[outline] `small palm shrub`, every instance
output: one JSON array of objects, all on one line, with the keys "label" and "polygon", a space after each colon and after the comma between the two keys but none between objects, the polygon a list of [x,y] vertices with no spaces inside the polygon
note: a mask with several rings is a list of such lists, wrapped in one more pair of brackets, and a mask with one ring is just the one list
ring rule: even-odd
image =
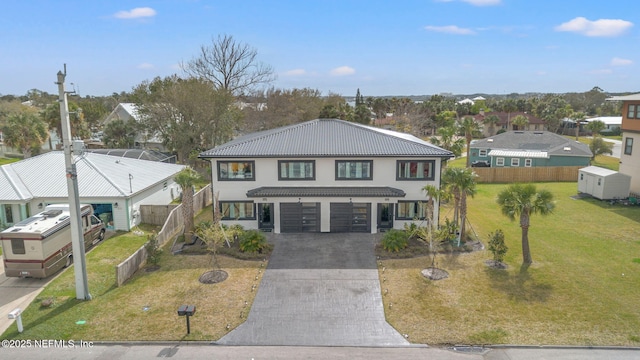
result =
[{"label": "small palm shrub", "polygon": [[503,230],[499,229],[489,234],[489,238],[488,247],[489,251],[493,254],[493,258],[494,262],[499,263],[503,261],[504,257],[508,250],[508,248],[504,240],[504,235]]},{"label": "small palm shrub", "polygon": [[266,237],[263,233],[257,230],[248,230],[243,233],[240,237],[239,247],[242,252],[252,252],[250,253],[261,252],[267,246]]},{"label": "small palm shrub", "polygon": [[408,245],[408,236],[407,232],[395,229],[391,229],[385,233],[382,239],[382,246],[386,251],[393,252],[397,252],[407,247]]}]

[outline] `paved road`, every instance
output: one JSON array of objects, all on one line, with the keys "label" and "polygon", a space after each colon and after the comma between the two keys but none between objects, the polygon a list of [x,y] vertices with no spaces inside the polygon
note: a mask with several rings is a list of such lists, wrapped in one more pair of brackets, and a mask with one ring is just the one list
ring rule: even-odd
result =
[{"label": "paved road", "polygon": [[246,322],[222,338],[216,343],[227,345],[285,345],[308,346],[410,346],[409,342],[386,322],[384,312],[374,251],[374,236],[367,234],[281,234],[272,236],[275,247],[257,293]]},{"label": "paved road", "polygon": [[80,359],[121,360],[140,360],[164,358],[179,360],[185,359],[230,360],[246,359],[257,360],[267,359],[290,360],[306,359],[371,360],[375,359],[396,360],[421,359],[438,360],[536,360],[542,359],[569,360],[579,359],[584,360],[635,360],[640,358],[640,350],[610,349],[552,348],[512,348],[486,349],[482,352],[468,353],[436,348],[413,348],[409,347],[391,348],[347,347],[299,347],[255,346],[240,347],[230,346],[214,346],[199,344],[172,343],[143,345],[97,345],[82,348],[77,341],[74,348],[65,348],[50,346],[46,348],[0,349],[0,358],[20,360],[57,360]]}]

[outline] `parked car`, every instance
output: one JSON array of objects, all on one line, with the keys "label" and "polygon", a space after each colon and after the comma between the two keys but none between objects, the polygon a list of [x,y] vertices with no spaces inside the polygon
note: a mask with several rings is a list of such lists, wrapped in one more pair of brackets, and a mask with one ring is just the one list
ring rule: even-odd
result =
[{"label": "parked car", "polygon": [[472,167],[489,167],[491,166],[489,161],[481,160],[475,160],[477,161],[473,161],[471,164]]}]

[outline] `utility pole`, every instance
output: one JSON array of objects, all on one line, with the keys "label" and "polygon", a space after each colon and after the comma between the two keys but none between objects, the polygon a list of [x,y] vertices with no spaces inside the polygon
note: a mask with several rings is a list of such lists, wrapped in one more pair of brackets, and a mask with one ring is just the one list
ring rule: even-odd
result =
[{"label": "utility pole", "polygon": [[62,128],[62,133],[66,172],[68,194],[69,200],[70,220],[74,269],[76,285],[76,299],[83,300],[91,300],[91,296],[88,289],[88,280],[86,268],[86,261],[80,207],[76,165],[73,158],[73,150],[79,151],[82,149],[73,149],[67,99],[67,93],[64,87],[64,83],[66,76],[66,64],[64,64],[64,73],[60,71],[57,74],[57,82],[59,93],[60,112]]}]

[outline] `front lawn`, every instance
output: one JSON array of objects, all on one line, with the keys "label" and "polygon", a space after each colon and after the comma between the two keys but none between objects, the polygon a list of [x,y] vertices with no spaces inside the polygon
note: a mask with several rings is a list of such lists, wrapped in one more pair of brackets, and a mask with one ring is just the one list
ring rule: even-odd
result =
[{"label": "front lawn", "polygon": [[[93,299],[89,301],[76,300],[74,274],[72,269],[68,269],[48,285],[23,314],[24,332],[19,334],[14,323],[1,337],[7,339],[79,339],[95,341],[164,340],[216,340],[243,322],[247,315],[256,292],[252,287],[258,284],[267,262],[259,261],[243,261],[219,256],[222,269],[229,274],[225,281],[215,284],[203,284],[198,281],[199,276],[211,269],[211,255],[170,255],[171,241],[166,245],[160,261],[160,269],[153,271],[140,270],[120,288],[115,286],[115,265],[124,260],[146,241],[146,236],[137,236],[131,233],[125,233],[106,240],[87,255],[87,269],[89,276],[89,289]],[[177,315],[177,308],[182,304],[196,305],[196,313],[191,319],[191,335],[186,335],[185,318]],[[41,305],[48,299],[54,299],[53,305],[47,308]],[[143,227],[147,234],[152,227]]]},{"label": "front lawn", "polygon": [[18,158],[10,158],[0,157],[0,166],[7,164],[8,164],[22,160]]},{"label": "front lawn", "polygon": [[[521,269],[520,226],[501,214],[495,200],[497,193],[507,185],[480,184],[475,198],[469,201],[469,218],[472,228],[486,245],[489,232],[503,229],[509,249],[505,261],[509,266],[507,270],[494,270],[485,266],[484,261],[492,257],[487,250],[471,253],[438,255],[436,264],[450,273],[449,278],[437,281],[426,280],[419,272],[430,264],[430,258],[424,257],[402,260],[383,260],[380,272],[387,319],[399,332],[409,334],[411,342],[434,344],[474,344],[627,345],[640,346],[640,254],[640,241],[637,236],[640,223],[640,207],[612,206],[605,202],[591,199],[575,200],[570,197],[577,193],[577,183],[542,183],[538,187],[550,189],[557,203],[554,213],[546,217],[532,216],[529,235],[534,263],[527,269]],[[448,215],[443,211],[440,219]]]}]

